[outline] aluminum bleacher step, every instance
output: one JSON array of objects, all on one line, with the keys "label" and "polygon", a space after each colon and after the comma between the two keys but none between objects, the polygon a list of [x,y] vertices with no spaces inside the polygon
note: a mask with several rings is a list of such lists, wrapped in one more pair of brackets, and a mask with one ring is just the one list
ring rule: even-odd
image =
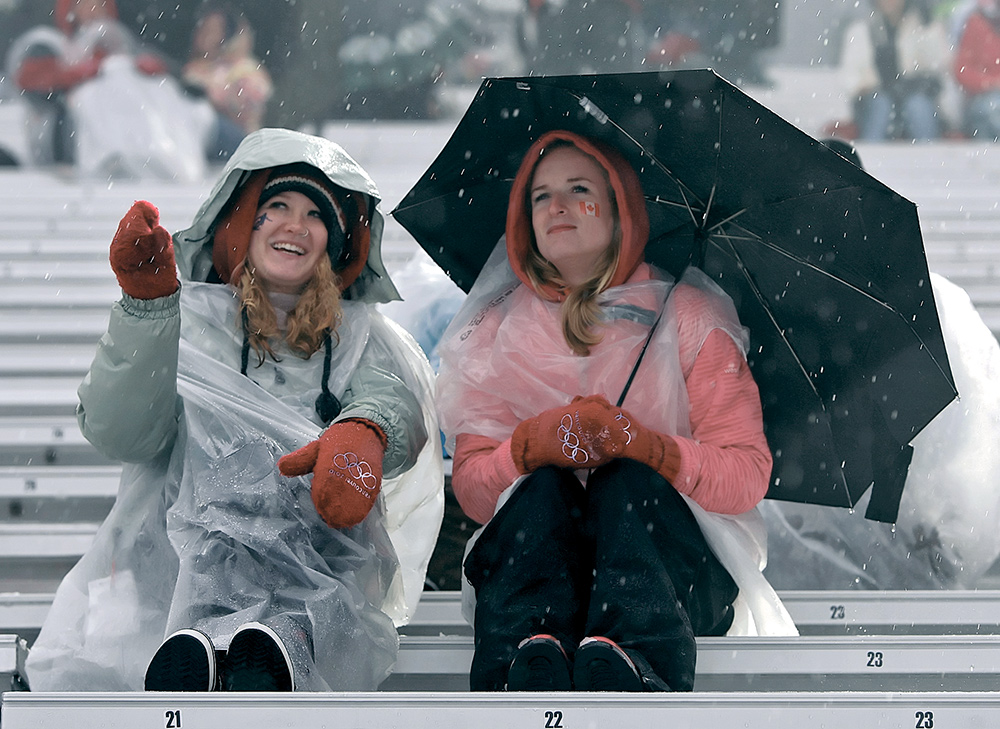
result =
[{"label": "aluminum bleacher step", "polygon": [[90,343],[66,343],[52,344],[24,343],[9,348],[0,359],[0,377],[16,377],[49,375],[64,376],[77,376],[81,382],[96,355],[97,341]]},{"label": "aluminum bleacher step", "polygon": [[707,727],[740,727],[746,729],[802,729],[806,727],[897,728],[996,727],[1000,712],[1000,695],[986,693],[837,693],[691,694],[596,694],[592,693],[512,694],[433,693],[429,694],[245,694],[48,694],[10,693],[3,695],[3,729],[94,729],[114,726],[135,729],[242,729],[362,727],[369,729],[441,729],[445,727],[476,727],[482,729],[620,729],[633,726],[703,729]]},{"label": "aluminum bleacher step", "polygon": [[[1000,590],[829,591],[813,590],[780,591],[781,599],[802,634],[807,635],[958,635],[969,634],[1000,635]],[[437,635],[442,634],[471,635],[471,629],[461,614],[460,593],[452,591],[425,591],[410,624],[403,630],[412,635]]]},{"label": "aluminum bleacher step", "polygon": [[0,416],[6,417],[23,416],[72,416],[75,412],[78,401],[77,393],[81,380],[78,376],[60,376],[32,377],[20,377],[0,378]]},{"label": "aluminum bleacher step", "polygon": [[39,310],[20,313],[16,316],[6,316],[0,319],[0,345],[7,345],[39,343],[53,344],[74,343],[90,343],[96,346],[100,338],[107,330],[111,302],[101,311],[87,309],[68,316],[65,311],[51,310]]},{"label": "aluminum bleacher step", "polygon": [[82,467],[0,467],[0,520],[13,523],[35,522],[43,523],[102,522],[115,502],[121,471],[120,465]]},{"label": "aluminum bleacher step", "polygon": [[4,561],[16,558],[20,560],[71,559],[78,559],[91,544],[99,524],[90,522],[56,523],[13,523],[6,521],[0,523],[0,566]]},{"label": "aluminum bleacher step", "polygon": [[[1000,636],[886,636],[717,637],[699,638],[695,691],[945,691],[996,690],[1000,685]],[[472,636],[405,636],[401,637],[399,658],[394,672],[382,686],[387,690],[466,690],[473,652]]]},{"label": "aluminum bleacher step", "polygon": [[943,693],[939,692],[691,693],[686,694],[506,693],[308,693],[288,694],[134,693],[130,694],[9,692],[2,696],[3,729],[104,729],[111,726],[138,729],[241,729],[364,727],[368,729],[437,729],[457,727],[484,729],[621,729],[631,727],[702,729],[709,727],[752,729],[804,729],[808,727],[849,727],[853,729],[938,729],[997,726],[1000,722],[1000,694],[989,692]]},{"label": "aluminum bleacher step", "polygon": [[[806,636],[893,635],[907,636],[918,635],[949,636],[974,635],[1000,635],[1000,590],[940,591],[818,591],[787,591],[779,594],[801,633]],[[405,635],[415,637],[472,636],[472,627],[462,618],[458,592],[425,591],[410,623],[400,630]],[[53,593],[7,593],[0,593],[0,632],[15,632],[26,635],[39,629],[51,605]]]},{"label": "aluminum bleacher step", "polygon": [[111,465],[110,461],[98,452],[81,434],[74,413],[68,413],[58,417],[44,417],[0,416],[0,467],[51,466],[86,466]]}]

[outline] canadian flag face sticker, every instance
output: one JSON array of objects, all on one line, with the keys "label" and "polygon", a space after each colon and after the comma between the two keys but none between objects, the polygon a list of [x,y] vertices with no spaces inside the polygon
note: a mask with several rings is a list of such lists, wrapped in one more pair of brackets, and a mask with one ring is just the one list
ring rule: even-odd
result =
[{"label": "canadian flag face sticker", "polygon": [[595,202],[589,201],[580,201],[580,210],[582,214],[595,217],[600,217],[599,205]]}]

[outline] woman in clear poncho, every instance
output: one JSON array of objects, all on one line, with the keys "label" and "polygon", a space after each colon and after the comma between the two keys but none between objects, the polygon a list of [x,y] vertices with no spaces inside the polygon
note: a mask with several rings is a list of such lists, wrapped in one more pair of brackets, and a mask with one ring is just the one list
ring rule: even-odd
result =
[{"label": "woman in clear poncho", "polygon": [[472,690],[692,690],[696,635],[795,633],[791,619],[762,575],[767,535],[754,508],[767,489],[772,460],[763,434],[759,396],[745,359],[746,337],[731,300],[700,271],[691,268],[679,282],[642,260],[650,228],[639,179],[627,161],[612,148],[567,131],[544,133],[526,153],[511,192],[505,233],[439,346],[438,410],[447,446],[454,456],[452,487],[466,514],[486,525],[476,534],[463,564],[476,647],[471,673]]},{"label": "woman in clear poncho", "polygon": [[121,222],[110,255],[123,292],[80,393],[79,421],[86,437],[107,455],[126,462],[116,503],[90,549],[64,580],[28,660],[27,674],[33,690],[271,690],[371,690],[390,673],[399,646],[395,627],[413,614],[443,512],[441,457],[431,399],[432,375],[425,358],[408,335],[375,311],[375,303],[398,298],[379,257],[382,222],[377,189],[362,168],[333,142],[285,130],[264,129],[245,138],[190,228],[169,239],[150,203],[137,202]]}]

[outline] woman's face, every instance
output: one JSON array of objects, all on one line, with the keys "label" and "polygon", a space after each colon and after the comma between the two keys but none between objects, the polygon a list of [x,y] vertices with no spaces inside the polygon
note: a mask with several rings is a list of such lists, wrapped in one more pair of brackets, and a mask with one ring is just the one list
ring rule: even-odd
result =
[{"label": "woman's face", "polygon": [[545,155],[536,167],[530,189],[532,227],[540,254],[556,267],[567,284],[574,287],[589,279],[612,239],[615,215],[605,172],[595,159],[575,147],[559,147]]},{"label": "woman's face", "polygon": [[192,44],[195,52],[198,56],[209,58],[217,56],[225,40],[226,21],[222,13],[211,13],[200,19],[196,27]]},{"label": "woman's face", "polygon": [[328,232],[320,216],[319,208],[305,194],[286,190],[270,198],[258,209],[250,239],[248,258],[258,278],[269,292],[299,294],[312,278],[317,264],[326,255]]}]

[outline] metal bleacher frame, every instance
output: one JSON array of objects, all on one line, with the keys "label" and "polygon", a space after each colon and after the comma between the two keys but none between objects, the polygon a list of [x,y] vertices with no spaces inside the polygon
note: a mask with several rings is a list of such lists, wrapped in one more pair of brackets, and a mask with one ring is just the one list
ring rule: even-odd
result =
[{"label": "metal bleacher frame", "polygon": [[[23,661],[51,604],[58,580],[83,552],[116,493],[120,466],[107,462],[84,441],[75,424],[75,394],[118,291],[106,261],[107,237],[132,199],[147,198],[159,204],[165,225],[174,231],[186,224],[207,188],[143,182],[84,184],[46,172],[0,173],[0,187],[24,189],[26,196],[0,197],[0,341],[5,354],[0,359],[0,676],[2,729],[88,728],[102,726],[252,729],[283,726],[441,727],[619,727],[645,721],[655,726],[775,728],[817,726],[950,728],[1000,724],[1000,590],[873,592],[796,591],[780,595],[802,632],[798,638],[701,638],[695,692],[687,695],[486,695],[467,691],[473,638],[455,592],[426,592],[411,623],[401,630],[401,651],[395,670],[379,692],[368,694],[227,695],[35,693],[24,690]],[[953,155],[981,168],[983,182],[936,184],[947,172],[928,174],[927,149],[862,149],[869,171],[899,190],[920,169],[926,195],[918,200],[930,266],[966,288],[994,333],[1000,333],[1000,164],[968,147],[939,148],[935,161]],[[386,227],[386,252],[390,269],[406,259],[408,241],[391,219]],[[381,171],[362,159],[376,179],[414,176],[395,169]],[[358,129],[359,140],[373,133]]]}]

